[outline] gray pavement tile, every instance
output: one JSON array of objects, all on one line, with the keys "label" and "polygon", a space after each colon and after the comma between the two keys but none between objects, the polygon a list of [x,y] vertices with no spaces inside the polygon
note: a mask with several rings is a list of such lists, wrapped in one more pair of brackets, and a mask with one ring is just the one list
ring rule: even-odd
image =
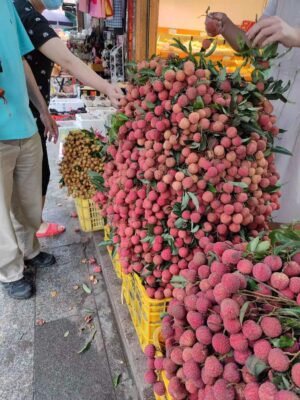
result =
[{"label": "gray pavement tile", "polygon": [[23,301],[17,301],[8,297],[2,289],[0,289],[0,370],[0,400],[32,400],[33,392],[32,393],[33,373],[33,352],[34,330],[34,299]]},{"label": "gray pavement tile", "polygon": [[[80,262],[84,257],[83,245],[75,244],[74,245],[66,246],[55,249],[54,253],[58,261],[57,265],[47,268],[37,270],[37,275],[36,314],[36,318],[51,321],[65,317],[78,314],[82,309],[94,307],[94,303],[93,296],[86,294],[82,288],[82,284],[86,283],[89,287],[93,287],[89,281],[88,269],[86,265]],[[76,285],[80,288],[75,289]]]},{"label": "gray pavement tile", "polygon": [[[97,334],[89,350],[82,354],[76,354],[87,341],[91,334],[85,335],[80,334],[80,327],[83,319],[76,317],[71,317],[48,323],[42,326],[36,327],[35,336],[35,346],[34,371],[35,375],[34,388],[34,400],[116,400],[111,377],[100,330],[96,323]],[[70,332],[67,337],[64,337],[66,331]]]},{"label": "gray pavement tile", "polygon": [[[121,375],[120,383],[116,389],[115,389],[117,400],[138,400],[138,393],[134,384],[128,364],[121,343],[116,321],[113,314],[104,279],[102,274],[95,274],[98,280],[98,284],[94,286],[93,292],[97,306],[98,313],[103,337],[111,370],[113,375],[116,376]],[[91,242],[87,248],[87,256],[95,256],[95,248],[93,243]],[[92,266],[89,267],[90,274],[94,274],[93,271]]]}]

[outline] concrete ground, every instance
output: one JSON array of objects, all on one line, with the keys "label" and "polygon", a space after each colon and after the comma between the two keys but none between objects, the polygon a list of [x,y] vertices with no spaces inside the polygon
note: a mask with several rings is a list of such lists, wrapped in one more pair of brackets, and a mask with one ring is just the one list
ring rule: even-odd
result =
[{"label": "concrete ground", "polygon": [[[69,216],[74,209],[73,201],[67,198],[65,192],[58,188],[57,153],[57,146],[50,144],[49,149],[52,168],[52,178],[44,216],[47,221],[56,222],[67,226],[67,231],[62,236],[41,241],[43,250],[53,253],[57,260],[57,264],[49,268],[27,271],[27,275],[36,282],[36,296],[30,300],[18,302],[8,298],[0,287],[0,400],[136,400],[149,398],[141,394],[141,387],[137,391],[128,363],[109,296],[103,274],[93,272],[93,267],[83,261],[91,257],[97,257],[93,235],[77,232],[78,220]],[[129,336],[134,336],[126,308],[122,305],[129,328]],[[142,363],[142,357],[136,338],[132,338],[136,346],[135,352]],[[83,283],[91,289],[91,293],[87,293],[83,288]],[[97,283],[90,282],[90,275],[96,276]],[[121,305],[121,292],[118,288],[118,300]],[[101,261],[109,264],[109,259],[104,257]],[[102,265],[103,270],[112,266]]]}]

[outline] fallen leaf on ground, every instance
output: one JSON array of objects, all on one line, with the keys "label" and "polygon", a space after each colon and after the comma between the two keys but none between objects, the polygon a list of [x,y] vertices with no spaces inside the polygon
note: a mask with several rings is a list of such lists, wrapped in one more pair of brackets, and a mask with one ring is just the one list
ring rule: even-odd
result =
[{"label": "fallen leaf on ground", "polygon": [[74,228],[74,232],[77,233],[81,232],[80,231],[80,229],[81,228],[78,227]]},{"label": "fallen leaf on ground", "polygon": [[87,264],[88,260],[86,259],[82,259],[81,262],[83,264]]},{"label": "fallen leaf on ground", "polygon": [[71,218],[78,218],[78,214],[75,212],[71,212],[70,215]]},{"label": "fallen leaf on ground", "polygon": [[84,319],[87,324],[90,324],[93,320],[93,316],[91,315],[86,315]]},{"label": "fallen leaf on ground", "polygon": [[74,285],[73,288],[74,290],[78,290],[79,289],[79,285]]},{"label": "fallen leaf on ground", "polygon": [[82,285],[83,290],[88,294],[91,294],[92,292],[92,291],[89,286],[87,286],[84,282]]},{"label": "fallen leaf on ground", "polygon": [[51,291],[51,297],[53,298],[58,296],[58,292],[56,291]]},{"label": "fallen leaf on ground", "polygon": [[94,339],[97,332],[96,330],[95,330],[91,337],[85,344],[77,353],[77,354],[81,354],[89,350]]},{"label": "fallen leaf on ground", "polygon": [[38,319],[37,321],[36,319],[36,325],[39,326],[43,326],[44,325],[46,321],[42,319]]},{"label": "fallen leaf on ground", "polygon": [[122,374],[121,373],[117,375],[113,378],[113,384],[114,388],[117,388],[121,381]]},{"label": "fallen leaf on ground", "polygon": [[68,337],[70,332],[68,331],[67,331],[64,333],[64,337],[67,338]]},{"label": "fallen leaf on ground", "polygon": [[62,203],[57,203],[57,206],[60,207],[62,206]]},{"label": "fallen leaf on ground", "polygon": [[95,265],[93,268],[93,272],[96,273],[101,273],[102,271],[102,269],[100,265]]},{"label": "fallen leaf on ground", "polygon": [[82,310],[85,311],[83,312],[90,314],[94,314],[96,311],[92,309],[86,308]]},{"label": "fallen leaf on ground", "polygon": [[90,281],[92,282],[96,279],[94,275],[90,275],[89,278]]}]

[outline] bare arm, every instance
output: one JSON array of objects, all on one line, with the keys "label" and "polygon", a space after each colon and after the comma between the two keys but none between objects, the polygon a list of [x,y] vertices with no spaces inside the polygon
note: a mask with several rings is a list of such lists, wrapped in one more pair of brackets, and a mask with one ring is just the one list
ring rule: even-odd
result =
[{"label": "bare arm", "polygon": [[244,31],[241,30],[238,26],[233,23],[227,15],[223,13],[215,12],[216,13],[211,13],[207,16],[206,21],[206,27],[207,33],[211,36],[215,36],[221,34],[234,50],[238,51],[240,50],[238,40],[240,38],[245,40],[245,42],[249,42]]},{"label": "bare arm", "polygon": [[40,117],[45,127],[45,135],[49,134],[49,141],[53,138],[56,143],[58,136],[58,128],[55,122],[51,117],[49,113],[47,105],[38,87],[33,74],[30,67],[25,59],[23,59],[24,70],[26,78],[26,81],[29,98],[30,100],[39,112],[40,113]]},{"label": "bare arm", "polygon": [[112,85],[99,76],[78,58],[74,56],[59,38],[52,38],[40,47],[39,51],[52,61],[58,64],[68,71],[81,82],[107,95],[112,102],[114,106],[118,106],[119,100],[123,95],[120,88]]}]

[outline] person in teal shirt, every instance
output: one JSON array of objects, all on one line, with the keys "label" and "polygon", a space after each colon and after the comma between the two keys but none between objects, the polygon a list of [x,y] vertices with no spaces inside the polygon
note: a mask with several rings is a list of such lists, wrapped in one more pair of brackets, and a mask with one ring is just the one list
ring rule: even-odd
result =
[{"label": "person in teal shirt", "polygon": [[57,128],[49,113],[47,106],[38,88],[32,73],[26,61],[21,58],[34,49],[25,31],[11,0],[2,0],[0,16],[0,87],[4,92],[4,98],[0,98],[0,219],[1,223],[0,236],[0,279],[8,295],[16,299],[25,299],[31,297],[33,290],[32,284],[25,279],[23,274],[25,264],[35,267],[52,265],[55,261],[54,256],[40,251],[39,243],[36,238],[36,232],[39,227],[41,219],[41,173],[42,151],[40,138],[37,132],[37,127],[29,106],[29,99],[37,108],[45,127],[45,134],[57,137]]}]

